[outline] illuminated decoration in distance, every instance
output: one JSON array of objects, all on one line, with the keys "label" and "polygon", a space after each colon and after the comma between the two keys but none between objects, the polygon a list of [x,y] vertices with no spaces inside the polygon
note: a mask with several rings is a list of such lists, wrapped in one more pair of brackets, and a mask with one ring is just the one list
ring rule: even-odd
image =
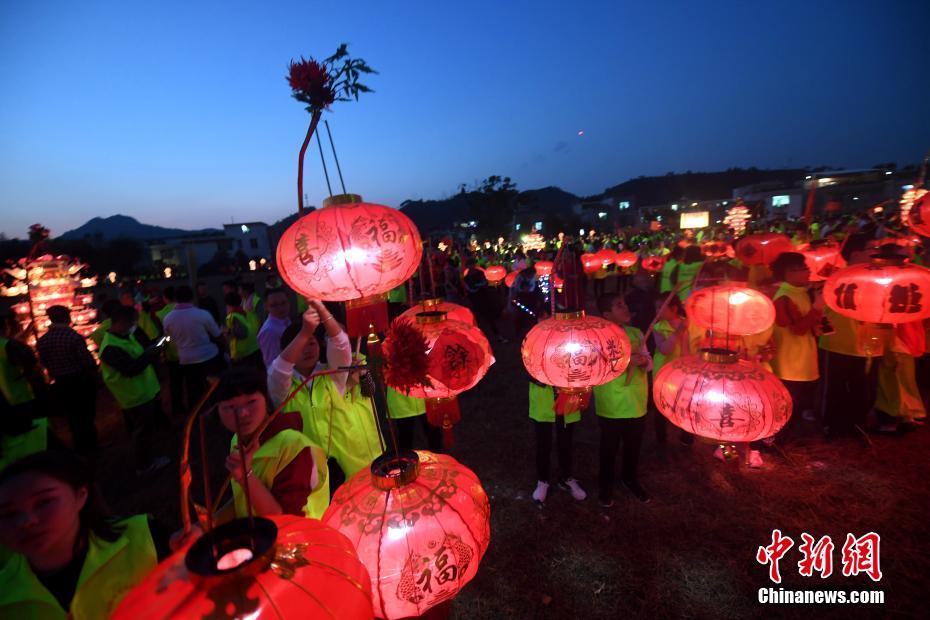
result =
[{"label": "illuminated decoration in distance", "polygon": [[751,219],[751,214],[749,208],[742,203],[738,203],[729,209],[722,223],[733,231],[734,235],[738,237],[742,236],[745,232],[747,225]]},{"label": "illuminated decoration in distance", "polygon": [[543,235],[536,233],[531,233],[533,234],[524,235],[521,239],[523,247],[525,251],[537,251],[545,249],[546,245]]},{"label": "illuminated decoration in distance", "polygon": [[706,228],[709,224],[709,211],[701,211],[697,212],[681,213],[680,220],[680,229],[701,228]]}]

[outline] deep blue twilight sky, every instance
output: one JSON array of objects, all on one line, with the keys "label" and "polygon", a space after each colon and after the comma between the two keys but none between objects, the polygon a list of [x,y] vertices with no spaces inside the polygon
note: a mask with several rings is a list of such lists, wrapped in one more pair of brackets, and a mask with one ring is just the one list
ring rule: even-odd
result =
[{"label": "deep blue twilight sky", "polygon": [[[46,1],[8,0],[0,10],[0,233],[22,237],[30,224],[41,221],[57,235],[97,215],[128,214],[148,223],[191,228],[245,220],[274,221],[296,209],[296,158],[309,116],[291,96],[284,78],[288,60],[302,54],[326,57],[343,41],[381,73],[367,81],[376,92],[351,103],[337,103],[328,114],[349,188],[370,200],[396,206],[405,198],[442,198],[459,185],[493,174],[509,175],[524,189],[556,184],[577,194],[591,194],[631,177],[686,170],[815,165],[862,168],[882,161],[917,162],[930,146],[930,81],[928,77],[930,2],[923,0],[600,2],[357,2]],[[316,205],[326,194],[317,152],[308,152],[305,190]]]}]

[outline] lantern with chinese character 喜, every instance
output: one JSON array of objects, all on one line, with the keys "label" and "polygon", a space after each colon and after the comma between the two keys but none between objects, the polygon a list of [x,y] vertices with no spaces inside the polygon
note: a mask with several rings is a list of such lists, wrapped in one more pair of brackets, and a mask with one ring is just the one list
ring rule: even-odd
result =
[{"label": "lantern with chinese character \u559c", "polygon": [[603,265],[601,260],[597,255],[590,253],[583,253],[580,257],[584,273],[590,275],[601,269]]},{"label": "lantern with chinese character \u559c", "polygon": [[696,290],[690,295],[685,304],[687,316],[694,324],[714,332],[724,332],[728,334],[742,336],[758,334],[763,332],[773,325],[775,318],[775,310],[773,302],[763,293],[747,287],[731,285],[719,285]]},{"label": "lantern with chinese character \u559c", "polygon": [[542,277],[551,275],[554,267],[554,263],[550,261],[538,261],[533,265],[537,275],[538,276]]},{"label": "lantern with chinese character \u559c", "polygon": [[[388,385],[409,396],[425,399],[427,421],[443,429],[446,445],[452,445],[451,427],[460,420],[461,415],[456,395],[471,388],[483,378],[493,361],[489,343],[479,328],[463,322],[449,319],[446,313],[438,311],[416,313],[416,327],[424,338],[428,363],[425,380],[412,386],[392,384],[392,375],[386,372],[385,379]],[[395,344],[390,333],[384,340],[384,355],[389,365],[396,356],[391,352]]]},{"label": "lantern with chinese character \u559c", "polygon": [[834,272],[826,281],[824,288],[824,300],[829,307],[838,313],[866,323],[905,323],[930,318],[930,269],[905,262],[905,258],[898,255],[893,247],[886,246],[882,251],[873,255],[869,263],[851,265]]},{"label": "lantern with chinese character \u559c", "polygon": [[661,272],[667,260],[665,256],[647,256],[642,259],[641,264],[644,270],[654,273]]},{"label": "lantern with chinese character \u559c", "polygon": [[638,261],[638,257],[633,251],[624,251],[617,254],[614,260],[615,264],[622,268],[632,268]]},{"label": "lantern with chinese character \u559c", "polygon": [[490,537],[490,508],[487,496],[475,474],[450,456],[421,451],[398,454],[384,454],[373,463],[370,470],[359,471],[336,491],[322,521],[343,533],[354,545],[359,557],[370,571],[374,615],[389,620],[422,615],[434,606],[450,602],[475,575],[488,546]]},{"label": "lantern with chinese character \u559c", "polygon": [[811,273],[810,280],[814,282],[824,281],[831,274],[838,269],[846,266],[846,261],[841,254],[841,246],[833,240],[821,240],[812,242],[808,248],[800,251]]},{"label": "lantern with chinese character \u559c", "polygon": [[524,365],[531,376],[539,382],[555,387],[559,392],[555,402],[555,412],[562,415],[585,408],[590,398],[591,388],[609,382],[624,372],[630,361],[631,345],[626,333],[617,325],[599,317],[588,317],[583,311],[555,313],[552,318],[541,321],[531,329],[522,343],[521,352]]},{"label": "lantern with chinese character \u559c", "polygon": [[290,287],[303,296],[326,301],[345,301],[347,309],[347,330],[351,336],[363,335],[371,323],[379,332],[387,328],[386,293],[411,277],[418,267],[422,253],[422,243],[418,230],[410,219],[400,211],[385,206],[363,202],[358,195],[342,195],[328,198],[321,209],[315,210],[297,220],[283,234],[277,248],[277,266],[282,277]]},{"label": "lantern with chinese character \u559c", "polygon": [[115,620],[160,620],[166,618],[206,619],[211,618],[244,618],[267,619],[321,617],[356,619],[373,619],[370,576],[349,539],[337,530],[313,519],[283,515],[237,520],[214,528],[189,547],[170,556],[122,599],[112,616]]},{"label": "lantern with chinese character \u559c", "polygon": [[735,248],[736,256],[744,265],[768,265],[776,259],[781,253],[793,251],[793,246],[790,239],[786,235],[778,233],[755,233],[742,238]]},{"label": "lantern with chinese character \u559c", "polygon": [[665,364],[655,378],[653,392],[656,407],[668,420],[685,431],[723,443],[750,442],[773,436],[785,425],[791,414],[792,402],[790,395],[780,380],[757,363],[739,359],[737,354],[723,349],[703,349],[700,354],[681,357]]},{"label": "lantern with chinese character \u559c", "polygon": [[417,314],[421,312],[445,312],[448,319],[459,321],[471,325],[476,325],[475,319],[471,310],[464,306],[450,302],[440,298],[425,299],[402,313],[399,317],[415,322]]},{"label": "lantern with chinese character \u559c", "polygon": [[504,283],[508,288],[512,287],[519,273],[518,271],[510,271],[504,279]]},{"label": "lantern with chinese character \u559c", "polygon": [[503,266],[497,265],[493,265],[485,268],[484,271],[486,279],[491,286],[499,286],[500,284],[505,278],[507,274],[507,270]]}]

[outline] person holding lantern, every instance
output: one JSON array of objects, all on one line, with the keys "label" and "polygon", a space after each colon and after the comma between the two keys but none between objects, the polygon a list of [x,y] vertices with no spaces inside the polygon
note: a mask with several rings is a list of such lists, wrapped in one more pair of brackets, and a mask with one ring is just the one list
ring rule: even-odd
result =
[{"label": "person holding lantern", "polygon": [[624,373],[607,383],[593,388],[596,412],[601,430],[599,456],[599,503],[604,509],[613,506],[613,488],[617,455],[621,439],[623,440],[623,452],[621,478],[624,486],[642,503],[650,502],[650,497],[638,482],[638,466],[648,399],[648,385],[647,372],[652,368],[652,360],[644,345],[642,332],[630,324],[632,319],[630,311],[621,295],[612,293],[599,297],[597,301],[598,310],[604,318],[621,327],[626,333],[630,341],[632,353],[630,363]]},{"label": "person holding lantern", "polygon": [[532,494],[533,500],[541,507],[545,504],[550,484],[550,457],[553,427],[555,431],[558,457],[558,487],[569,492],[576,501],[583,501],[587,496],[586,492],[572,475],[572,441],[573,429],[571,425],[580,421],[581,415],[580,411],[574,411],[564,415],[556,415],[554,410],[555,398],[555,389],[551,386],[540,383],[530,377],[529,388],[529,416],[533,423],[535,432],[537,484]]},{"label": "person holding lantern", "polygon": [[[654,303],[657,321],[652,334],[655,345],[652,374],[653,381],[658,373],[665,364],[690,353],[688,320],[684,316],[684,309],[679,299],[674,293],[668,292],[661,298],[657,298]],[[652,415],[654,415],[656,440],[661,444],[665,444],[667,423],[665,417],[655,410],[653,405]],[[680,441],[687,446],[693,443],[693,435],[682,429],[680,433]]]}]

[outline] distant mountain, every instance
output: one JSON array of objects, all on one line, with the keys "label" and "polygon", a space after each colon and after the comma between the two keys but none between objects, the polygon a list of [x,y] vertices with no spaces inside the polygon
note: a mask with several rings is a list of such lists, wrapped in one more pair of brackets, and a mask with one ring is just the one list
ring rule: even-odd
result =
[{"label": "distant mountain", "polygon": [[682,200],[708,200],[731,197],[733,189],[750,185],[773,182],[789,186],[802,180],[809,172],[804,169],[779,169],[771,170],[734,168],[720,172],[702,172],[670,173],[664,176],[640,177],[606,189],[604,193],[592,198],[631,198],[639,206],[659,205]]},{"label": "distant mountain", "polygon": [[152,240],[204,234],[215,234],[223,231],[211,228],[196,230],[188,230],[144,224],[132,217],[123,215],[114,215],[106,218],[96,217],[77,228],[64,233],[57,238],[67,240],[82,240],[80,239],[107,241],[119,238],[125,238],[143,240]]}]

